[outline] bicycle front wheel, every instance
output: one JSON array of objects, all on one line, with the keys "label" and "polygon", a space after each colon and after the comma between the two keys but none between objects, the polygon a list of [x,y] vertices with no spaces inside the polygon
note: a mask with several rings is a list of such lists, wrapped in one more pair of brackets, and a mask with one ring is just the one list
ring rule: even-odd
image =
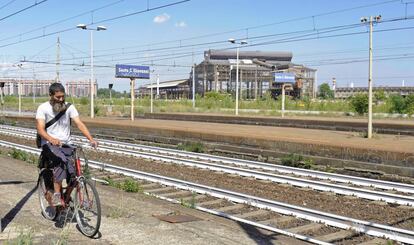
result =
[{"label": "bicycle front wheel", "polygon": [[86,179],[80,179],[75,194],[75,210],[76,218],[79,230],[85,235],[89,237],[94,237],[98,232],[100,227],[101,219],[101,211],[100,200],[96,188],[90,180]]}]

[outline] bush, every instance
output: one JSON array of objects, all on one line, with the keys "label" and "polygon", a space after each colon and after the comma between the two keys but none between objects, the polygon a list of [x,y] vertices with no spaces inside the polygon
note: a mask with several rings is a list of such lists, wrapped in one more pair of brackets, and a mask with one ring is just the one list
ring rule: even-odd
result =
[{"label": "bush", "polygon": [[138,183],[138,182],[135,181],[131,179],[126,179],[121,185],[121,189],[127,192],[141,192],[142,190],[142,189]]},{"label": "bush", "polygon": [[392,95],[389,100],[390,106],[390,113],[398,113],[402,114],[404,113],[406,108],[406,104],[404,99],[402,96],[396,95]]},{"label": "bush", "polygon": [[354,111],[360,115],[364,115],[363,114],[368,112],[368,95],[366,94],[358,94],[352,97],[351,96],[350,103],[351,107]]},{"label": "bush", "polygon": [[183,144],[181,143],[179,143],[177,147],[180,150],[188,151],[190,152],[203,153],[204,151],[204,145],[202,143],[198,142],[194,143],[191,142],[187,142]]}]

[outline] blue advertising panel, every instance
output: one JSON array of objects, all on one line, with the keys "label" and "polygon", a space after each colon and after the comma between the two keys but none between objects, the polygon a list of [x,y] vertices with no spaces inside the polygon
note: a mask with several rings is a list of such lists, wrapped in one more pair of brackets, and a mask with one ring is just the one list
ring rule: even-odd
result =
[{"label": "blue advertising panel", "polygon": [[275,73],[274,76],[275,82],[284,83],[295,83],[295,74],[293,73]]},{"label": "blue advertising panel", "polygon": [[149,66],[141,66],[129,65],[117,64],[116,66],[115,77],[118,78],[130,78],[149,79],[150,77],[150,71]]}]

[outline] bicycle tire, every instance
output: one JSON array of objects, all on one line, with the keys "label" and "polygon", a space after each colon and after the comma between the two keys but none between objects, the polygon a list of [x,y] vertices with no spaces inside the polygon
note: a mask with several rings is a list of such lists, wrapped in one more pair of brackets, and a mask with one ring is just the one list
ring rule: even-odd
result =
[{"label": "bicycle tire", "polygon": [[[47,219],[49,220],[53,220],[56,218],[57,214],[56,208],[50,206],[45,196],[47,191],[48,187],[45,181],[45,174],[46,176],[48,169],[44,169],[40,171],[38,180],[37,189],[41,211],[42,215]],[[48,176],[46,177],[51,177],[49,176]]]},{"label": "bicycle tire", "polygon": [[[94,186],[90,180],[86,179],[80,179],[75,192],[75,211],[76,219],[79,229],[85,236],[93,238],[98,232],[100,227],[101,219],[101,208],[99,196],[95,186]],[[90,211],[92,205],[96,207],[95,213],[96,220],[92,225],[84,221],[88,218],[85,218],[84,213],[86,211]],[[94,202],[93,200],[92,204],[89,198],[90,194],[94,194],[93,195]],[[83,194],[86,194],[87,201],[84,200]]]}]

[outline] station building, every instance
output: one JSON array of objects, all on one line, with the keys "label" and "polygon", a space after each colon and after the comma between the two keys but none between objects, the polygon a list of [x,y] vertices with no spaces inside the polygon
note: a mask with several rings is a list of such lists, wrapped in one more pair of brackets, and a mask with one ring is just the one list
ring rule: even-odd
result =
[{"label": "station building", "polygon": [[[316,74],[316,70],[300,65],[292,63],[292,52],[265,51],[239,51],[239,86],[241,99],[255,99],[264,96],[266,92],[270,92],[273,97],[277,97],[281,92],[283,84],[288,83],[292,84],[293,89],[290,93],[292,96],[300,98],[306,96],[314,98],[316,94],[315,80]],[[235,50],[209,50],[204,52],[204,60],[195,66],[194,75],[196,94],[203,96],[208,92],[214,91],[218,92],[235,94],[236,84],[236,63],[237,59]],[[167,81],[159,83],[159,94],[161,98],[192,98],[193,71],[191,70],[189,77],[178,80]],[[145,85],[138,89],[137,94],[146,95],[150,94],[150,88],[153,87],[153,94],[156,94],[156,84]]]}]

